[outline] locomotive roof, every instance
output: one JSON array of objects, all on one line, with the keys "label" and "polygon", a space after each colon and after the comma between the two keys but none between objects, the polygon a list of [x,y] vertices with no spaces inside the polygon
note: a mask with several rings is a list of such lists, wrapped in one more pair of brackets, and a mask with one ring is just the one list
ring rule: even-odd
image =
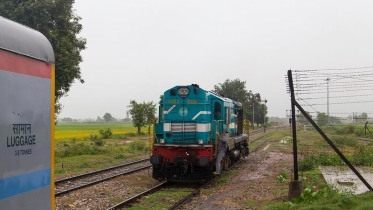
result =
[{"label": "locomotive roof", "polygon": [[0,16],[0,49],[6,50],[14,53],[19,54],[50,63],[55,63],[55,58],[53,49],[50,43],[44,35],[39,32],[35,30]]},{"label": "locomotive roof", "polygon": [[167,90],[166,92],[176,88],[183,87],[195,86],[196,87],[203,91],[207,94],[209,95],[213,95],[213,96],[218,98],[224,101],[230,101],[234,102],[235,101],[231,99],[220,95],[214,92],[210,91],[208,91],[200,87],[200,86],[196,84],[193,84],[189,85],[177,85]]}]

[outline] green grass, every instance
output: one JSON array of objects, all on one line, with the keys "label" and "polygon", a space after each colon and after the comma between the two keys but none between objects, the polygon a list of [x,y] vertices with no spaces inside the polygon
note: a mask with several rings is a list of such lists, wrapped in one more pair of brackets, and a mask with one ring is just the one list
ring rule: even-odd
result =
[{"label": "green grass", "polygon": [[[141,135],[136,134],[137,128],[135,128],[130,124],[104,124],[100,125],[84,124],[80,124],[66,125],[62,124],[55,127],[55,174],[57,178],[62,175],[71,175],[96,170],[119,164],[126,161],[139,159],[150,155],[149,136]],[[110,129],[114,135],[109,139],[103,140],[98,131]],[[92,138],[91,133],[95,133],[98,137]]]},{"label": "green grass", "polygon": [[[305,191],[298,199],[291,201],[284,201],[275,205],[270,205],[265,209],[272,210],[333,210],[337,209],[346,210],[367,210],[373,209],[373,204],[371,201],[373,198],[373,192],[367,192],[363,194],[355,196],[350,194],[342,194],[336,191],[325,188],[317,192],[307,187]],[[297,200],[303,200],[297,204]]]},{"label": "green grass", "polygon": [[131,159],[138,159],[150,156],[150,151],[147,137],[137,137],[136,139],[130,140],[107,139],[104,146],[98,146],[89,140],[82,140],[78,142],[74,142],[71,140],[56,142],[55,157],[55,173],[57,177],[61,175],[81,173],[104,168],[121,163],[124,161]]},{"label": "green grass", "polygon": [[[297,131],[298,153],[303,157],[299,159],[299,174],[302,178],[303,182],[304,192],[299,198],[288,201],[274,202],[267,205],[265,209],[288,210],[312,210],[357,209],[361,210],[366,209],[373,209],[373,204],[371,201],[373,197],[373,192],[369,192],[359,195],[353,195],[352,192],[341,192],[327,185],[318,168],[319,165],[345,165],[341,159],[326,141],[313,129],[308,129],[307,132]],[[360,163],[358,165],[372,166],[371,161],[373,148],[372,144],[363,144],[356,139],[360,137],[355,134],[363,127],[360,125],[356,126],[346,125],[335,128],[331,127],[323,127],[322,129],[328,137],[352,164]],[[288,130],[288,135],[293,136]],[[279,133],[276,137],[280,137]]]}]

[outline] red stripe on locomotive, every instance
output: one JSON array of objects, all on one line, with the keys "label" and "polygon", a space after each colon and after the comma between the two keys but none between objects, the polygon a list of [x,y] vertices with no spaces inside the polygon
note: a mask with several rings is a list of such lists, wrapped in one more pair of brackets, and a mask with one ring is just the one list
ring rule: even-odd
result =
[{"label": "red stripe on locomotive", "polygon": [[197,159],[203,156],[208,158],[210,162],[213,161],[214,157],[214,148],[212,147],[184,147],[164,146],[159,146],[153,145],[152,154],[155,155],[161,155],[164,160],[167,159],[169,163],[173,163],[176,156],[179,156],[184,158],[187,159],[193,156]]}]

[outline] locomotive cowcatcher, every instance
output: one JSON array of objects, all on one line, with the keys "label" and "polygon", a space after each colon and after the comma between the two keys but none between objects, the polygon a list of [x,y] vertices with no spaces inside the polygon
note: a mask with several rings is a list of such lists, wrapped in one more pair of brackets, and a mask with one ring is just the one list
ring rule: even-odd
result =
[{"label": "locomotive cowcatcher", "polygon": [[243,108],[241,103],[232,100],[202,89],[196,84],[182,86],[176,86],[164,92],[163,98],[159,101],[159,112],[158,121],[155,125],[152,149],[152,154],[150,161],[153,167],[153,178],[159,180],[164,180],[176,182],[204,182],[209,180],[214,177],[215,161],[219,139],[215,132],[225,133],[228,139],[225,158],[222,161],[222,168],[227,169],[229,165],[248,155],[248,134],[243,134]]}]

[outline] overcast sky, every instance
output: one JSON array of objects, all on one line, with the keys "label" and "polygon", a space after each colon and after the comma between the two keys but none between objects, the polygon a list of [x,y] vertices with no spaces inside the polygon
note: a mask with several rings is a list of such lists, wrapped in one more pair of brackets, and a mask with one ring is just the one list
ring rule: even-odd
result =
[{"label": "overcast sky", "polygon": [[239,79],[246,82],[247,89],[257,93],[268,100],[268,116],[286,117],[286,110],[290,110],[290,98],[286,91],[285,77],[288,69],[312,69],[349,68],[373,65],[373,1],[321,0],[306,1],[290,0],[255,1],[245,0],[171,0],[167,1],[147,0],[75,0],[75,13],[82,18],[83,29],[80,36],[87,39],[87,49],[82,51],[83,61],[80,66],[84,83],[75,82],[68,95],[60,100],[64,107],[59,117],[86,118],[102,117],[108,111],[114,118],[125,118],[130,100],[158,102],[164,91],[176,85],[188,85],[194,83],[207,90],[212,90],[215,85],[229,79]]}]

